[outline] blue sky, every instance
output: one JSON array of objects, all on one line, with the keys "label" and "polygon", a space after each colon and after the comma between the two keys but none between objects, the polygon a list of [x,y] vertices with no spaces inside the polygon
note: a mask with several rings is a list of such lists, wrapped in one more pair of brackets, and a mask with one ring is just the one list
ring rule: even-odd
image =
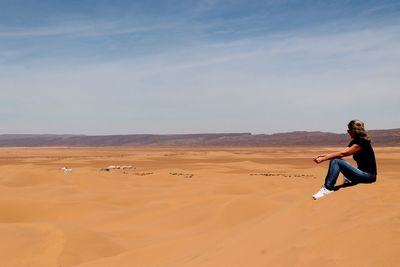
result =
[{"label": "blue sky", "polygon": [[215,0],[193,1],[94,1],[0,0],[0,133],[70,133],[74,134],[195,133],[232,132],[270,133],[302,130],[344,132],[349,119],[358,118],[364,120],[368,129],[400,128],[400,1],[221,1]]}]

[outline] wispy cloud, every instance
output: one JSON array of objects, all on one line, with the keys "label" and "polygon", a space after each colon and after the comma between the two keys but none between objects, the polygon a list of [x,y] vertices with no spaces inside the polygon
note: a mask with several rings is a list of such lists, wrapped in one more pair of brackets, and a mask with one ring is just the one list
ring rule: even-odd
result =
[{"label": "wispy cloud", "polygon": [[[393,107],[399,104],[400,95],[398,91],[400,62],[400,55],[397,49],[400,34],[398,26],[388,26],[383,29],[379,28],[329,35],[311,35],[304,33],[276,36],[272,38],[257,38],[218,44],[201,44],[137,58],[131,57],[101,64],[86,63],[80,66],[50,66],[32,70],[19,69],[3,78],[0,85],[4,93],[3,101],[16,103],[19,111],[30,115],[23,124],[29,128],[40,130],[45,125],[52,132],[72,132],[67,129],[79,129],[86,133],[158,132],[163,133],[220,131],[243,131],[266,132],[270,129],[289,130],[304,129],[317,130],[315,122],[323,122],[328,116],[338,125],[349,117],[371,117],[370,124],[376,127],[384,127],[379,119],[367,111],[371,105],[382,116],[389,117],[398,122],[398,111],[393,113]],[[336,106],[339,102],[347,108],[338,111]],[[29,99],[21,100],[20,95],[30,95]],[[361,101],[364,105],[353,105]],[[106,126],[101,120],[108,121]],[[276,120],[277,113],[281,119]],[[297,118],[294,122],[292,116]]]},{"label": "wispy cloud", "polygon": [[22,38],[62,36],[62,37],[71,36],[109,36],[121,34],[125,34],[142,33],[158,31],[176,27],[176,23],[167,24],[141,25],[137,25],[130,23],[125,23],[121,21],[100,21],[96,22],[80,21],[74,21],[69,23],[65,23],[58,25],[53,25],[33,27],[28,27],[18,28],[16,27],[0,28],[0,38]]}]

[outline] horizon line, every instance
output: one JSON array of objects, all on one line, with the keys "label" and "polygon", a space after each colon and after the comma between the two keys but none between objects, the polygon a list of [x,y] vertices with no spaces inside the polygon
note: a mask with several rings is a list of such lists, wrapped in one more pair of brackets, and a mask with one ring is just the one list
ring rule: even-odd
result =
[{"label": "horizon line", "polygon": [[[160,136],[183,135],[272,135],[276,134],[297,133],[301,132],[314,133],[318,132],[320,133],[343,134],[348,134],[344,132],[343,133],[337,132],[326,131],[314,130],[294,130],[290,131],[267,133],[263,133],[241,132],[211,132],[189,133],[169,133],[165,134],[155,133],[130,133],[116,134],[118,133],[112,134],[82,134],[60,133],[0,133],[0,136],[12,135],[17,136],[29,135],[34,136],[86,136],[90,137],[97,136],[124,136],[141,135]],[[392,128],[376,129],[367,130],[367,132],[375,131],[396,130],[400,130],[400,126],[396,128]]]}]

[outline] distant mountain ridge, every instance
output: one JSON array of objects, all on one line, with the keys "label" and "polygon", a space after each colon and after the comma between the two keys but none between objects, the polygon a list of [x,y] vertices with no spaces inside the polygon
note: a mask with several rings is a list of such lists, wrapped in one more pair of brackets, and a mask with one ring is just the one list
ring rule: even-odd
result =
[{"label": "distant mountain ridge", "polygon": [[[52,135],[8,134],[0,135],[0,147],[104,147],[111,146],[152,147],[250,147],[305,146],[340,146],[347,145],[350,140],[348,134],[341,134],[325,132],[317,132],[297,131],[293,132],[270,134],[232,133],[198,134],[184,134],[162,135],[141,134],[127,135],[106,135],[102,136],[80,135]],[[400,128],[395,129],[379,130],[370,130],[369,132],[374,146],[400,146]]]}]

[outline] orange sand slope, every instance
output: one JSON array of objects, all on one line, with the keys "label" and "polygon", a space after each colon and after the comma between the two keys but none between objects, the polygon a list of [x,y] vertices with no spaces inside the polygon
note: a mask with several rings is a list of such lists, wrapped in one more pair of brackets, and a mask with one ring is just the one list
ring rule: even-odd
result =
[{"label": "orange sand slope", "polygon": [[[310,159],[315,155],[335,148],[322,148],[208,149],[143,149],[113,148],[73,149],[59,148],[45,149],[1,148],[0,153],[0,266],[33,267],[77,266],[81,267],[138,266],[172,267],[181,266],[360,266],[397,266],[400,261],[400,163],[400,148],[376,148],[379,172],[378,183],[343,188],[321,200],[315,201],[310,196],[321,187],[328,163],[317,165]],[[99,170],[111,165],[133,165],[131,169]],[[71,172],[63,173],[62,167],[72,168]]]}]

